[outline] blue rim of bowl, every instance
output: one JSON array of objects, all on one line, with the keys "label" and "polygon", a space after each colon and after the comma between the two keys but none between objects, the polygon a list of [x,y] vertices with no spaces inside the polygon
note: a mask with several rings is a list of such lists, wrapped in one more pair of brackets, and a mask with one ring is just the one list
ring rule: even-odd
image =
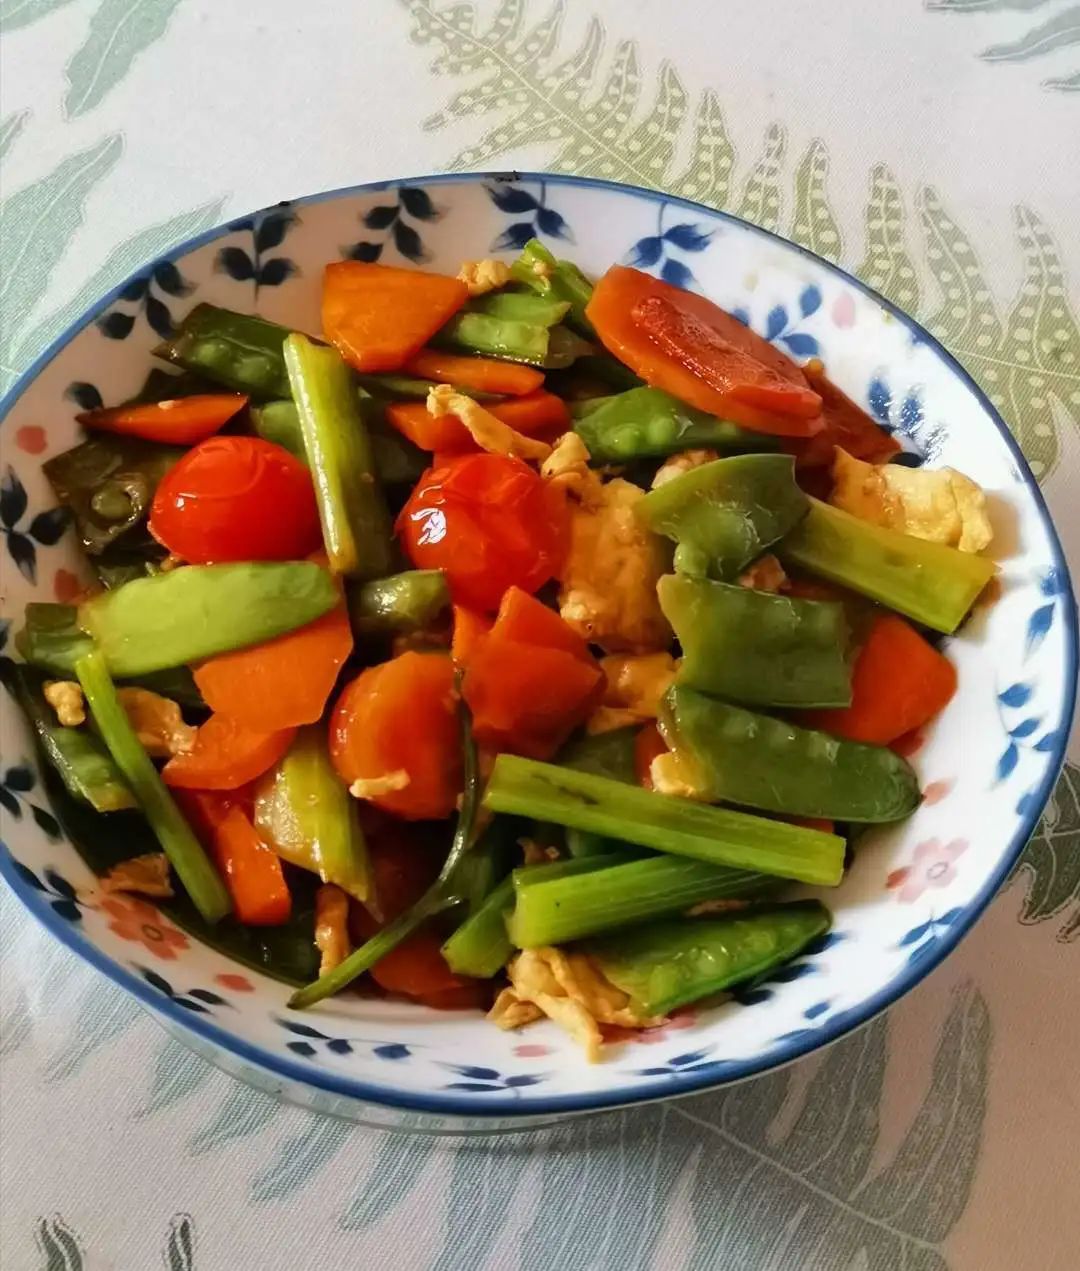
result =
[{"label": "blue rim of bowl", "polygon": [[[605,180],[553,173],[514,170],[435,174],[357,184],[289,200],[290,206],[299,207],[411,185],[537,182],[610,191],[655,203],[667,203],[734,224],[817,263],[881,306],[932,350],[964,384],[996,426],[1039,515],[1062,586],[1066,635],[1066,674],[1057,745],[1049,758],[1044,777],[1006,853],[959,919],[936,944],[935,953],[899,974],[875,993],[810,1033],[747,1059],[718,1060],[695,1072],[665,1074],[653,1081],[584,1094],[519,1099],[512,1090],[499,1097],[415,1093],[348,1078],[296,1062],[242,1040],[200,1016],[192,1016],[105,955],[28,889],[16,872],[10,850],[0,841],[0,873],[34,916],[64,944],[151,1009],[245,1061],[277,1076],[353,1100],[444,1116],[533,1118],[556,1113],[599,1111],[700,1092],[766,1073],[834,1042],[886,1010],[933,971],[972,928],[1011,871],[1038,822],[1063,765],[1077,691],[1077,607],[1067,563],[1045,499],[1013,435],[988,397],[954,356],[909,315],[854,276],[798,244],[732,214],[656,190]],[[147,261],[77,319],[41,353],[0,401],[0,425],[31,383],[74,337],[117,300],[132,280],[147,269]],[[154,260],[174,260],[229,234],[251,215],[236,218],[173,246]]]}]

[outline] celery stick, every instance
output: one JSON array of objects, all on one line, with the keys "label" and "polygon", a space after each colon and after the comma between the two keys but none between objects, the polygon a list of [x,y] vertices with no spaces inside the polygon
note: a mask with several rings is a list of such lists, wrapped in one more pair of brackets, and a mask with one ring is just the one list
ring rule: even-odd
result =
[{"label": "celery stick", "polygon": [[303,430],[305,448],[315,487],[327,556],[333,573],[364,578],[380,577],[392,569],[393,545],[391,521],[376,475],[371,440],[360,411],[350,372],[338,352],[293,332],[284,343],[285,362]]},{"label": "celery stick", "polygon": [[[518,870],[514,877],[516,903],[508,925],[508,936],[517,947],[528,948],[566,942],[646,919],[677,913],[705,900],[750,900],[773,894],[784,885],[780,880],[766,875],[723,868],[701,861],[665,855],[658,855],[616,864],[583,874],[556,875]],[[607,859],[592,857],[589,864]]]},{"label": "celery stick", "polygon": [[506,915],[514,904],[514,886],[512,877],[507,877],[492,890],[473,915],[466,920],[443,944],[441,952],[450,969],[457,974],[483,978],[494,976],[503,967],[513,951],[506,929]]},{"label": "celery stick", "polygon": [[615,781],[505,754],[498,757],[482,803],[488,810],[535,817],[682,856],[815,884],[836,885],[842,877],[845,843],[839,836],[640,789]]},{"label": "celery stick", "polygon": [[76,672],[94,720],[108,749],[140,806],[177,875],[200,914],[208,922],[216,922],[230,911],[230,901],[226,888],[162,780],[130,724],[115,691],[102,653],[96,649],[77,659]]},{"label": "celery stick", "polygon": [[948,634],[955,631],[996,569],[989,559],[873,525],[839,509],[811,498],[808,515],[778,544],[777,551],[785,564],[793,564],[855,590],[933,629]]}]

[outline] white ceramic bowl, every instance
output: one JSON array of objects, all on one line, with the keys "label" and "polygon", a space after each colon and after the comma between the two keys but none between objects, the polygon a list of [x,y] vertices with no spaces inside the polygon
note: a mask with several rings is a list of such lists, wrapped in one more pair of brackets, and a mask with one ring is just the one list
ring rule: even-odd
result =
[{"label": "white ceramic bowl", "polygon": [[52,496],[39,463],[77,440],[76,401],[94,389],[110,404],[138,390],[160,332],[198,301],[209,301],[317,332],[322,265],[345,254],[456,272],[461,259],[512,255],[534,233],[593,275],[622,260],[704,292],[798,358],[820,355],[839,386],[934,464],[953,464],[992,495],[1002,589],[947,645],[959,673],[959,693],[913,757],[926,798],[912,819],[867,835],[842,886],[827,896],[836,924],[828,939],[769,981],[716,1008],[686,1014],[664,1029],[609,1048],[606,1062],[592,1066],[553,1024],[502,1034],[476,1013],[438,1013],[401,1002],[339,998],[303,1015],[286,1010],[287,988],[193,941],[142,900],[94,897],[91,874],[50,817],[30,734],[7,700],[2,727],[4,834],[0,872],[32,912],[65,944],[153,1009],[170,1028],[216,1062],[276,1092],[333,1112],[427,1129],[504,1128],[698,1090],[766,1071],[841,1036],[892,1003],[930,971],[969,929],[1007,875],[1036,823],[1061,765],[1076,685],[1076,615],[1066,565],[1040,493],[1006,426],[958,363],[915,323],[841,270],[758,228],[686,201],[599,181],[518,173],[424,178],[332,192],[271,208],[185,243],[91,307],[26,373],[0,407],[5,464],[3,616],[16,625],[28,599],[54,599],[84,567],[71,534],[49,545]]}]

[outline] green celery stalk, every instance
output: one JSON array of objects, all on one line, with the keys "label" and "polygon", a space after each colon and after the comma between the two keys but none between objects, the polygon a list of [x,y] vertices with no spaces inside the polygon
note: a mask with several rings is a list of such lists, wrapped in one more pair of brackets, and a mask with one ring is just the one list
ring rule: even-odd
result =
[{"label": "green celery stalk", "polygon": [[317,980],[294,993],[287,1005],[292,1009],[304,1009],[341,990],[395,948],[429,918],[458,904],[464,899],[462,885],[461,867],[476,844],[476,821],[479,804],[479,780],[475,748],[471,734],[471,722],[466,709],[461,706],[462,738],[464,757],[464,783],[461,804],[451,846],[438,878],[416,903],[388,924],[373,937],[351,953],[342,963]]},{"label": "green celery stalk", "polygon": [[[379,480],[386,486],[413,485],[429,466],[430,456],[421,451],[396,430],[385,423],[382,417],[382,409],[376,401],[361,391],[358,395],[360,413],[367,427],[371,442],[375,467]],[[251,408],[250,414],[256,433],[265,439],[283,447],[304,463],[308,463],[300,417],[295,402],[282,400]]]},{"label": "green celery stalk", "polygon": [[585,949],[611,983],[629,995],[631,1008],[647,1016],[659,1016],[728,987],[761,976],[788,962],[831,927],[830,913],[819,902],[810,900],[729,916],[650,924],[590,942]]},{"label": "green celery stalk", "polygon": [[255,823],[285,861],[317,874],[323,882],[335,884],[360,901],[369,901],[372,889],[370,868],[356,801],[352,799],[330,762],[324,725],[312,725],[299,729],[291,747],[272,774],[262,780],[255,797]]},{"label": "green celery stalk", "polygon": [[72,796],[90,805],[95,811],[104,813],[136,807],[135,799],[105,747],[88,729],[61,726],[43,695],[43,677],[24,664],[5,662],[0,668],[5,685],[11,690],[34,730],[42,751]]},{"label": "green celery stalk", "polygon": [[328,571],[311,562],[248,562],[201,566],[193,565],[131,582],[86,601],[78,609],[78,625],[91,635],[103,654],[112,675],[122,678],[198,662],[215,654],[259,643],[316,620],[339,602],[338,590]]},{"label": "green celery stalk", "polygon": [[102,653],[96,649],[78,658],[76,672],[94,720],[111,755],[147,819],[179,879],[204,920],[215,923],[230,911],[230,900],[225,886],[166,787],[131,726],[117,696]]},{"label": "green celery stalk", "polygon": [[155,355],[226,387],[263,400],[288,397],[290,390],[283,354],[283,343],[290,329],[252,315],[243,314],[207,304],[199,304],[192,309],[176,333],[152,350]]},{"label": "green celery stalk", "polygon": [[778,448],[777,438],[751,431],[688,406],[660,389],[640,386],[619,394],[582,403],[573,409],[574,429],[583,440],[592,460],[597,463],[625,463],[639,458],[662,457],[697,448],[714,449],[722,453],[771,451]]},{"label": "green celery stalk", "polygon": [[514,886],[512,877],[507,877],[492,890],[476,910],[444,943],[441,950],[443,958],[454,973],[479,978],[489,978],[497,974],[514,951],[506,932],[506,915],[514,905]]},{"label": "green celery stalk", "polygon": [[382,576],[392,569],[393,546],[390,516],[378,484],[371,441],[363,421],[349,370],[335,349],[315,344],[306,337],[293,333],[284,343],[285,360],[303,431],[305,447],[315,487],[327,556],[333,573],[365,578]]},{"label": "green celery stalk", "polygon": [[412,633],[425,629],[450,605],[450,593],[444,574],[437,570],[412,570],[348,587],[348,606],[353,629],[359,635]]},{"label": "green celery stalk", "polygon": [[874,525],[815,499],[809,499],[809,513],[782,541],[777,550],[782,560],[843,585],[946,635],[956,630],[995,571],[995,564],[989,559]]},{"label": "green celery stalk", "polygon": [[535,817],[682,856],[688,856],[737,869],[745,869],[820,885],[836,885],[842,877],[845,843],[839,836],[648,791],[610,779],[504,754],[497,759],[482,803],[488,810]]},{"label": "green celery stalk", "polygon": [[[508,937],[517,948],[530,948],[572,941],[650,918],[681,912],[705,900],[755,900],[774,893],[784,884],[775,877],[715,866],[706,862],[663,854],[630,861],[616,857],[614,864],[594,872],[566,876],[515,871],[515,904],[508,926]],[[591,858],[590,863],[604,858]]]}]

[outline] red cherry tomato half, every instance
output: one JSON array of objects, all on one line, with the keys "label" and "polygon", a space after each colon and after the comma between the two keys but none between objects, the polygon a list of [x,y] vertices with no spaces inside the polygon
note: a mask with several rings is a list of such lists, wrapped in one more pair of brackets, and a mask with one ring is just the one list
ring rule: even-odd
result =
[{"label": "red cherry tomato half", "polygon": [[570,519],[563,494],[546,483],[521,460],[484,453],[452,458],[425,473],[399,516],[397,528],[409,558],[417,568],[445,571],[455,603],[483,611],[496,611],[505,590],[515,585],[532,594],[557,572],[565,553]]},{"label": "red cherry tomato half", "polygon": [[303,559],[320,544],[320,528],[313,486],[307,468],[284,448],[258,438],[243,436],[215,436],[193,447],[162,479],[155,494],[148,525],[152,534],[167,550],[194,564],[229,561]]}]

